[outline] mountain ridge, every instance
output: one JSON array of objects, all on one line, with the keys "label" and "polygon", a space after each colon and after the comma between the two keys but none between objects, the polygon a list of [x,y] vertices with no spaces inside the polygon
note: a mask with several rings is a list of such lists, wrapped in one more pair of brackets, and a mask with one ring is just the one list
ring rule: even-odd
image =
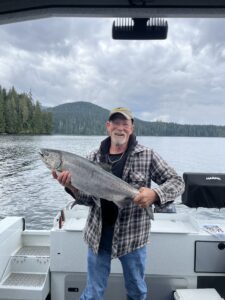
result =
[{"label": "mountain ridge", "polygon": [[[46,110],[52,113],[53,119],[53,134],[63,134],[86,135],[105,135],[106,133],[105,124],[109,115],[109,110],[105,109],[98,105],[84,101],[77,102],[64,103],[51,108],[47,108]],[[157,121],[151,122],[141,120],[137,118],[134,118],[135,122],[135,132],[137,135],[150,136],[185,136],[208,137],[225,137],[225,126],[211,125],[197,125],[181,124],[170,122]]]}]

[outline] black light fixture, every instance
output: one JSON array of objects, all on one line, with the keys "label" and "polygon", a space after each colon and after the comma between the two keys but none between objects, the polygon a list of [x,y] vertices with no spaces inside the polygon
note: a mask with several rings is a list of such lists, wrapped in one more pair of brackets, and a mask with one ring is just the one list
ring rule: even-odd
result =
[{"label": "black light fixture", "polygon": [[159,18],[120,18],[113,22],[112,33],[112,38],[114,39],[131,40],[159,40],[166,39],[167,37],[168,29],[168,25],[167,21]]}]

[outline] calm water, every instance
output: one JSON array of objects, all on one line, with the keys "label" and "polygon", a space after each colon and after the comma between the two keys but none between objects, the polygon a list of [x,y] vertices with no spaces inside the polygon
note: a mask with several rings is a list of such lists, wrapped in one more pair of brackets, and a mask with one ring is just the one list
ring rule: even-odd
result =
[{"label": "calm water", "polygon": [[[31,229],[49,229],[52,225],[53,218],[72,198],[64,192],[63,187],[58,184],[51,176],[50,171],[47,169],[39,158],[38,152],[41,147],[56,148],[76,153],[84,156],[94,148],[97,148],[100,142],[104,137],[94,136],[89,137],[85,136],[0,136],[0,219],[6,216],[24,216],[26,220],[26,227]],[[180,175],[184,172],[225,172],[225,138],[197,138],[175,137],[138,137],[139,142],[154,149],[177,170]]]}]

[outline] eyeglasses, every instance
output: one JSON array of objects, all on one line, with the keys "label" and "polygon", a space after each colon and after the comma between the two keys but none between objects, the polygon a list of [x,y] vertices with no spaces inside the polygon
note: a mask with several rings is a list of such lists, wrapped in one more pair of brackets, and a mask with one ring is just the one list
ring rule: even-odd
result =
[{"label": "eyeglasses", "polygon": [[111,124],[116,127],[120,127],[121,126],[127,129],[129,129],[132,125],[132,123],[128,121],[122,120],[113,120],[115,121],[110,121]]}]

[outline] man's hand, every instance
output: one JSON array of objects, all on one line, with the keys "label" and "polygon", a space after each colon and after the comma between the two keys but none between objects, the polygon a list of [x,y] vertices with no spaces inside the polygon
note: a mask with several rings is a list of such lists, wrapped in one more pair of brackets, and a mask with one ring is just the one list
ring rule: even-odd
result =
[{"label": "man's hand", "polygon": [[143,208],[145,208],[149,206],[158,200],[159,200],[159,198],[157,194],[154,190],[144,187],[141,187],[139,190],[139,194],[135,197],[133,201],[138,205]]},{"label": "man's hand", "polygon": [[72,192],[76,192],[78,191],[75,187],[71,185],[71,175],[69,171],[64,171],[58,174],[60,175],[57,175],[56,171],[53,170],[52,173],[53,178],[57,180],[59,183],[65,187],[69,188]]},{"label": "man's hand", "polygon": [[70,171],[64,171],[58,174],[60,175],[57,175],[56,171],[52,171],[53,178],[58,180],[59,183],[65,187],[69,187],[71,184],[71,176],[69,172]]}]

